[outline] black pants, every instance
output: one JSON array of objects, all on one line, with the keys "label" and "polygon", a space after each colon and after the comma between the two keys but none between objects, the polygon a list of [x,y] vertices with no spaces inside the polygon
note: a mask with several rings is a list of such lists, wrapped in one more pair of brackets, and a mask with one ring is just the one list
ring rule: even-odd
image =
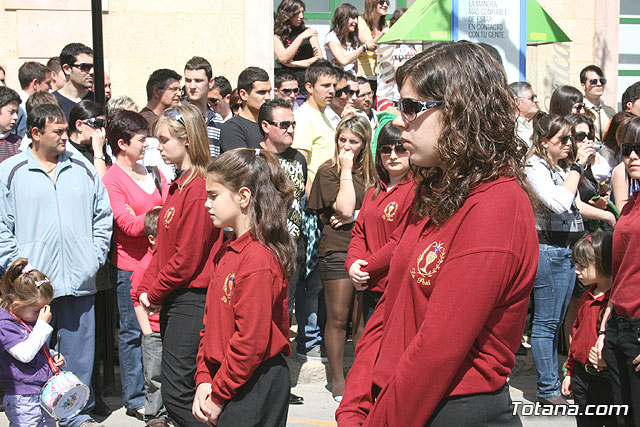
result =
[{"label": "black pants", "polygon": [[638,339],[640,335],[640,319],[622,317],[613,312],[607,326],[603,355],[611,375],[611,387],[613,399],[616,405],[629,405],[629,416],[618,415],[617,419],[620,426],[640,426],[640,373],[635,371],[636,366],[632,362],[640,353],[640,343]]},{"label": "black pants", "polygon": [[381,298],[383,293],[374,291],[364,290],[362,297],[362,309],[364,321],[365,325],[373,314],[376,306]]},{"label": "black pants", "polygon": [[195,381],[196,361],[200,338],[200,332],[203,328],[203,320],[206,295],[206,289],[182,289],[173,292],[164,302],[160,317],[163,346],[162,361],[162,380],[161,393],[164,404],[170,417],[176,426],[184,427],[189,426],[206,426],[193,416],[192,408],[195,392]]},{"label": "black pants", "polygon": [[[584,413],[585,409],[587,405],[613,405],[613,399],[611,389],[611,382],[609,377],[591,374],[586,372],[583,364],[577,363],[572,372],[571,383],[574,399],[574,403],[580,407],[580,413]],[[578,427],[600,427],[604,426],[611,427],[617,427],[617,422],[615,416],[579,415],[576,418]]]},{"label": "black pants", "polygon": [[448,427],[455,426],[460,427],[467,426],[471,427],[482,426],[522,426],[521,420],[517,414],[513,415],[514,408],[509,393],[509,387],[506,382],[503,387],[494,392],[451,397],[444,399],[440,402],[426,425],[430,427]]},{"label": "black pants", "polygon": [[288,366],[282,355],[278,355],[261,363],[247,383],[242,386],[231,400],[227,402],[218,420],[218,427],[249,427],[253,426],[272,427],[285,427],[287,422],[289,394],[291,386]]}]

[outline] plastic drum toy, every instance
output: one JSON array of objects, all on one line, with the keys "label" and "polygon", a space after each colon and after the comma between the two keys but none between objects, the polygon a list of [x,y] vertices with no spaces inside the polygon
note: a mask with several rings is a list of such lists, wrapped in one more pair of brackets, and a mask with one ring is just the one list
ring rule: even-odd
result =
[{"label": "plastic drum toy", "polygon": [[90,393],[89,388],[78,379],[78,377],[71,372],[65,372],[61,371],[48,380],[42,388],[40,401],[43,408],[53,417],[57,420],[64,420],[72,417],[78,414],[84,407],[89,399]]}]

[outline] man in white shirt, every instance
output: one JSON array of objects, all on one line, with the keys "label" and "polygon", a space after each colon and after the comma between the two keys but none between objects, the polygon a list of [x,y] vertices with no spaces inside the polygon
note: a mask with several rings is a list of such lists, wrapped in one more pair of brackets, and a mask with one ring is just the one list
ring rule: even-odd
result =
[{"label": "man in white shirt", "polygon": [[611,107],[603,104],[601,98],[604,92],[604,87],[608,81],[604,78],[602,69],[595,65],[590,65],[581,70],[580,75],[581,86],[584,92],[584,97],[585,109],[592,112],[594,117],[595,133],[595,140],[602,141],[605,131],[610,120],[615,114],[615,110]]},{"label": "man in white shirt", "polygon": [[533,131],[532,119],[540,110],[538,104],[537,96],[534,92],[531,85],[527,82],[518,82],[508,85],[512,91],[518,109],[517,126],[516,132],[527,144],[530,148],[532,145],[531,138]]}]

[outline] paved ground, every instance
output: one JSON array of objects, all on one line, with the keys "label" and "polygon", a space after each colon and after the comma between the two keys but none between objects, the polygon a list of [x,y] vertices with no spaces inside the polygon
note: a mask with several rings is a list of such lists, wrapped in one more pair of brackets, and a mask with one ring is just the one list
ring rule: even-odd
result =
[{"label": "paved ground", "polygon": [[[325,380],[319,378],[325,375],[326,370],[324,366],[318,362],[309,362],[305,367],[295,374],[297,362],[291,360],[294,379],[302,380],[311,378],[310,382],[297,384],[292,391],[296,394],[304,397],[305,401],[303,405],[290,405],[288,426],[294,427],[317,426],[335,426],[334,415],[337,405],[333,400]],[[535,401],[535,375],[530,354],[526,356],[518,356],[516,367],[510,380],[511,394],[513,401]],[[107,396],[105,400],[114,411],[108,418],[96,418],[105,425],[111,427],[125,427],[143,425],[143,423],[127,416],[123,407],[121,399],[117,396]],[[531,416],[522,418],[523,426],[567,427],[575,425],[575,419],[571,417],[554,417]],[[8,422],[4,414],[0,412],[0,427],[8,426]]]}]

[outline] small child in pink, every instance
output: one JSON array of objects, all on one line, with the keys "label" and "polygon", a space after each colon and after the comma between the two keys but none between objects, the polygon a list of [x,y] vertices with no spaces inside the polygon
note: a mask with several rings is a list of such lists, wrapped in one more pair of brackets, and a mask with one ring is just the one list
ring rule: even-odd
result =
[{"label": "small child in pink", "polygon": [[150,243],[150,248],[141,260],[131,276],[131,293],[135,311],[142,333],[142,354],[145,382],[145,421],[148,426],[162,426],[167,425],[168,417],[167,412],[163,404],[161,394],[161,377],[162,343],[160,332],[160,317],[159,313],[150,316],[146,314],[140,305],[137,298],[137,290],[151,261],[157,234],[157,226],[160,207],[156,207],[146,213],[144,227],[145,233]]}]

